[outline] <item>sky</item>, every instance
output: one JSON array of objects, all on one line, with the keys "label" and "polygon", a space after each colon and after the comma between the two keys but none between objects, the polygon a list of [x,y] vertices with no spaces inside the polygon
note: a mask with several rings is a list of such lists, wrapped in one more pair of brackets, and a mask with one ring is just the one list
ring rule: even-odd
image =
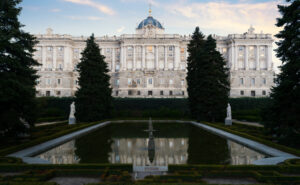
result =
[{"label": "sky", "polygon": [[[241,34],[246,32],[252,24],[256,33],[269,33],[274,35],[282,29],[275,26],[276,18],[280,17],[277,7],[278,4],[283,4],[284,0],[24,0],[19,6],[23,8],[19,18],[21,23],[25,25],[24,30],[34,34],[45,33],[47,28],[51,27],[55,33],[62,34],[69,34],[75,36],[88,36],[93,33],[97,36],[109,35],[109,36],[135,33],[135,29],[140,22],[148,16],[149,4],[151,4],[152,16],[161,22],[165,28],[165,33],[187,35],[192,34],[196,26],[199,26],[201,31],[206,35],[213,34],[224,36],[235,33]],[[275,52],[273,52],[273,59],[275,66],[275,70],[278,71],[277,66],[282,63],[275,57]],[[272,48],[276,48],[275,42]]]}]

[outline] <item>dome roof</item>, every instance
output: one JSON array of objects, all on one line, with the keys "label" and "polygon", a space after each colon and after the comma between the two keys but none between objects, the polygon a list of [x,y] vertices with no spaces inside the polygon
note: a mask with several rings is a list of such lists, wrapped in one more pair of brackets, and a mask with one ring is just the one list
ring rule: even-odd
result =
[{"label": "dome roof", "polygon": [[160,22],[155,19],[150,15],[151,16],[149,16],[145,19],[138,25],[137,29],[141,29],[146,26],[148,25],[152,25],[161,29],[164,29]]}]

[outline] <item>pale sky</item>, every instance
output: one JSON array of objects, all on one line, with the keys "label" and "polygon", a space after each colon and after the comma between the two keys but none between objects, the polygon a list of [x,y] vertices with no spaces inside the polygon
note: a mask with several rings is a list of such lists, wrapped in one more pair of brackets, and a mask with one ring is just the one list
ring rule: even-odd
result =
[{"label": "pale sky", "polygon": [[[68,34],[76,36],[89,36],[93,32],[96,36],[130,34],[134,33],[138,23],[148,16],[149,3],[152,3],[152,15],[163,24],[166,33],[177,33],[183,35],[187,35],[192,34],[196,26],[199,26],[201,31],[206,35],[211,34],[215,34],[223,36],[234,33],[244,33],[252,24],[258,34],[262,31],[264,33],[276,34],[280,29],[275,26],[276,18],[280,16],[277,7],[278,4],[283,4],[284,0],[159,0],[62,0],[24,0],[20,5],[23,9],[20,16],[21,23],[25,25],[24,29],[32,34],[45,33],[47,28],[51,27],[55,33],[62,34]],[[275,52],[273,52],[273,61],[276,69],[281,63],[275,56]],[[272,48],[276,48],[275,42]]]}]

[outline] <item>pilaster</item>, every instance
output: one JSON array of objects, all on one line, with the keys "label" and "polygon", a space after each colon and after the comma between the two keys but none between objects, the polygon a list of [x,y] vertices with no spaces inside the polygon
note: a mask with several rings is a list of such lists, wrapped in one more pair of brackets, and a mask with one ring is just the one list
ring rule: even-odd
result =
[{"label": "pilaster", "polygon": [[57,66],[56,62],[57,64],[57,47],[55,46],[53,46],[53,62],[52,71],[56,71],[56,67],[57,69],[56,65]]},{"label": "pilaster", "polygon": [[257,45],[256,46],[256,70],[260,70],[260,60],[259,57],[260,59],[259,54],[259,47],[261,46]]}]

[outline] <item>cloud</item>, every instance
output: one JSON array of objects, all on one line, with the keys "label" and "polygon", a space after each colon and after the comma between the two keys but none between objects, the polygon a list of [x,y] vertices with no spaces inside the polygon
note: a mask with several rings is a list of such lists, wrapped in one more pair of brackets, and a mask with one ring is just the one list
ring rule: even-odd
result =
[{"label": "cloud", "polygon": [[60,9],[55,8],[50,10],[52,12],[60,12],[62,10]]},{"label": "cloud", "polygon": [[78,4],[89,6],[97,9],[101,12],[108,15],[113,15],[115,14],[114,10],[113,10],[107,6],[104,5],[100,3],[92,1],[93,0],[62,0],[64,1],[73,3]]},{"label": "cloud", "polygon": [[258,3],[250,3],[247,1],[241,1],[235,4],[223,1],[217,1],[213,2],[197,3],[193,3],[189,4],[180,2],[176,4],[171,4],[167,6],[166,10],[178,16],[183,18],[190,24],[195,26],[198,25],[203,28],[207,29],[220,30],[225,30],[228,32],[242,33],[246,31],[250,24],[252,24],[256,27],[272,34],[277,33],[279,29],[275,25],[276,21],[276,17],[280,17],[277,8],[277,4],[281,1],[274,1]]},{"label": "cloud", "polygon": [[124,31],[125,27],[123,26],[121,27],[116,30],[118,34],[119,33],[120,33]]},{"label": "cloud", "polygon": [[103,18],[102,17],[92,16],[67,16],[67,18],[74,20],[85,20],[96,21],[103,20]]},{"label": "cloud", "polygon": [[153,6],[159,6],[160,4],[155,0],[121,0],[121,2],[126,3],[131,3],[144,2],[148,4],[151,4]]}]

